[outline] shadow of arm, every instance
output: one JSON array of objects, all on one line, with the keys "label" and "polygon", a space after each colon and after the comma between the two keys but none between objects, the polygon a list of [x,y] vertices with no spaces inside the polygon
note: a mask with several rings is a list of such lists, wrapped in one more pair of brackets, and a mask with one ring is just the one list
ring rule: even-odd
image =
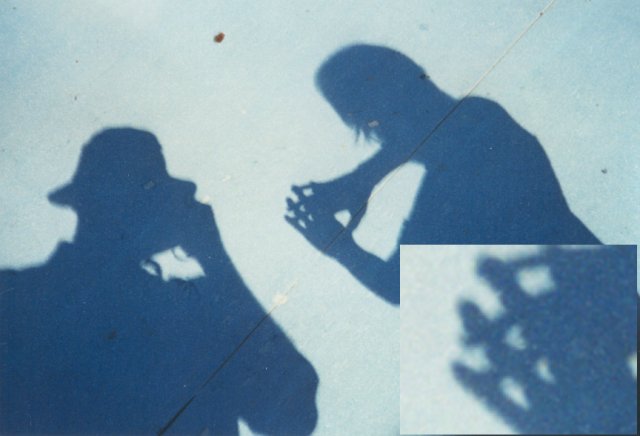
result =
[{"label": "shadow of arm", "polygon": [[327,253],[342,265],[357,279],[372,292],[389,303],[395,305],[400,305],[399,280],[399,250],[397,250],[389,260],[385,261],[374,255],[364,250],[357,245],[350,233],[341,235]]}]

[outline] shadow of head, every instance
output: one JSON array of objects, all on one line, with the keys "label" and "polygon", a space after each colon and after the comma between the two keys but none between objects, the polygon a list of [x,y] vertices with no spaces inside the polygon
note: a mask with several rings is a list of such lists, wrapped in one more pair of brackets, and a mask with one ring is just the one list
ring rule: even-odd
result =
[{"label": "shadow of head", "polygon": [[398,51],[382,46],[358,44],[345,47],[325,60],[317,72],[315,79],[317,87],[339,115],[346,125],[353,129],[357,135],[362,134],[368,139],[375,138],[383,144],[396,141],[400,135],[405,135],[407,127],[412,128],[427,118],[430,112],[437,112],[451,100],[435,86],[423,68]]},{"label": "shadow of head", "polygon": [[[3,294],[0,316],[14,336],[28,338],[29,348],[16,341],[11,365],[0,365],[0,377],[3,381],[0,399],[0,412],[0,427],[10,433],[143,434],[154,428],[167,429],[183,424],[175,420],[186,410],[203,413],[184,425],[199,425],[213,413],[216,419],[204,424],[222,426],[212,434],[237,434],[237,418],[244,418],[251,427],[266,434],[310,434],[318,420],[315,399],[319,376],[250,292],[224,248],[210,207],[194,200],[195,184],[169,176],[159,141],[151,133],[130,128],[117,128],[100,131],[83,147],[78,167],[70,183],[48,195],[52,203],[72,208],[79,217],[74,243],[61,246],[43,266],[8,275],[0,270],[0,284],[9,276],[15,292]],[[163,256],[172,257],[171,266],[186,267],[194,257],[202,271],[195,277],[165,275]],[[177,246],[183,250],[161,253]],[[198,434],[193,428],[181,433]],[[214,396],[204,395],[207,386]]]},{"label": "shadow of head", "polygon": [[71,182],[49,194],[49,200],[55,204],[72,208],[78,215],[78,231],[76,236],[85,236],[89,233],[102,235],[108,238],[119,237],[123,239],[127,236],[144,233],[149,236],[144,240],[152,240],[156,230],[166,236],[186,222],[185,210],[203,206],[195,201],[194,196],[196,188],[193,183],[171,177],[168,173],[160,144],[154,135],[148,132],[131,128],[110,128],[95,134],[83,148],[78,166]]}]

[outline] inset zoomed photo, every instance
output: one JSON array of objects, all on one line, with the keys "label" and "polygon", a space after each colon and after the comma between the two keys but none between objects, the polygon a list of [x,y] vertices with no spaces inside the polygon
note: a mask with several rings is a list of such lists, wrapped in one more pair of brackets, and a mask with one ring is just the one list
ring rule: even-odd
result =
[{"label": "inset zoomed photo", "polygon": [[400,404],[401,434],[637,434],[637,275],[637,246],[405,246],[401,248],[401,324]]}]

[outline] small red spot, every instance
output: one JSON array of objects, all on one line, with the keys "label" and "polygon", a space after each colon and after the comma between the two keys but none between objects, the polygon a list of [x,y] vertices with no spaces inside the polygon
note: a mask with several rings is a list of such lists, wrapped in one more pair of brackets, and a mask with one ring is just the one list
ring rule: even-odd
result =
[{"label": "small red spot", "polygon": [[214,41],[217,43],[221,43],[224,39],[225,38],[225,34],[223,32],[219,32],[214,38]]}]

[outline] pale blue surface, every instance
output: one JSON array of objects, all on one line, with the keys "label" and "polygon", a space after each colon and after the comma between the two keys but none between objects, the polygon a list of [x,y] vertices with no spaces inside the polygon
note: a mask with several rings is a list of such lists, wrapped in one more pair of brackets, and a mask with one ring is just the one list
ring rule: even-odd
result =
[{"label": "pale blue surface", "polygon": [[[361,42],[390,46],[426,69],[435,84],[456,99],[471,92],[494,99],[525,128],[537,136],[550,159],[571,208],[603,242],[632,242],[638,239],[639,193],[634,186],[639,164],[631,146],[638,142],[637,124],[630,121],[638,111],[636,75],[631,59],[636,59],[638,10],[634,3],[558,1],[492,71],[484,77],[550,1],[444,1],[408,2],[285,2],[135,2],[69,2],[44,5],[40,2],[4,2],[0,7],[0,175],[0,267],[21,268],[45,263],[60,240],[73,241],[76,219],[72,211],[51,206],[46,195],[72,178],[84,143],[104,127],[133,126],[157,135],[171,176],[195,182],[198,200],[212,205],[224,247],[254,297],[278,323],[297,351],[310,362],[319,376],[316,434],[393,434],[398,432],[398,308],[379,300],[337,263],[314,250],[283,218],[291,185],[332,179],[346,174],[374,153],[376,147],[353,147],[354,137],[314,86],[315,71],[326,58],[346,45]],[[398,183],[391,179],[375,197],[384,203],[370,207],[357,233],[357,242],[376,254],[388,256],[421,176],[419,169]],[[199,397],[175,425],[189,427],[206,404],[206,396]],[[566,137],[580,132],[580,153],[566,147]],[[211,40],[220,30],[227,35],[220,45]],[[591,98],[603,102],[598,106],[585,103]],[[517,93],[525,80],[527,92]]]}]

